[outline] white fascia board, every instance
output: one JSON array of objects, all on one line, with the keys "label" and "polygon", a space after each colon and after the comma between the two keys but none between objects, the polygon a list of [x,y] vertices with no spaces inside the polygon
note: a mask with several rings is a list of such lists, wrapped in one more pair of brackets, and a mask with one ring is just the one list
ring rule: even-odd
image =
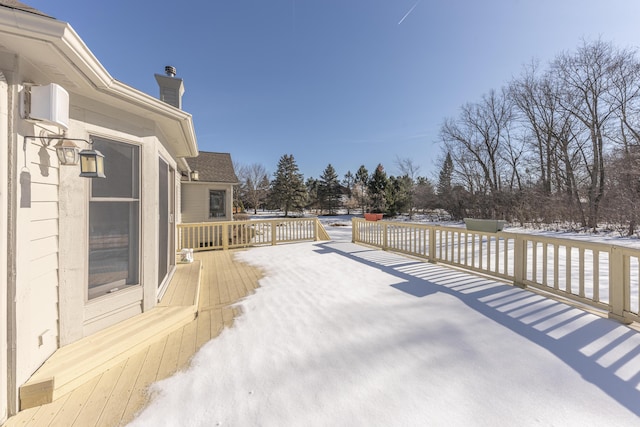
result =
[{"label": "white fascia board", "polygon": [[[0,7],[0,31],[29,39],[48,42],[98,91],[113,98],[124,101],[129,105],[150,114],[152,119],[158,123],[172,144],[178,157],[195,157],[198,153],[197,142],[191,114],[176,108],[154,97],[116,80],[107,71],[82,40],[72,27],[68,23],[51,18],[7,8]],[[175,139],[182,139],[187,144],[182,144]]]},{"label": "white fascia board", "polygon": [[[186,150],[177,150],[176,155],[188,157],[197,156],[198,151],[196,137],[191,114],[170,105],[152,96],[112,78],[69,25],[61,41],[61,49],[72,59],[77,58],[81,64],[86,64],[88,68],[84,73],[94,84],[97,89],[107,94],[123,100],[156,116],[155,119],[160,122],[169,119],[181,128],[181,136],[187,144]],[[168,136],[174,132],[167,132]]]}]

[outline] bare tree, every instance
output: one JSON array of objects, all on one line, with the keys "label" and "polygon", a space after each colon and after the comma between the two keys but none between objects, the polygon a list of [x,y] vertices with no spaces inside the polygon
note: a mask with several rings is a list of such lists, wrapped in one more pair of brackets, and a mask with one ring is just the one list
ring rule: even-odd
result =
[{"label": "bare tree", "polygon": [[[529,200],[520,202],[519,210],[531,218],[539,217],[546,221],[573,218],[574,204],[580,207],[580,196],[577,190],[577,181],[574,171],[577,166],[575,151],[577,145],[573,143],[575,120],[561,107],[559,94],[560,90],[559,80],[549,71],[543,72],[539,70],[537,63],[533,62],[526,66],[521,76],[511,82],[509,92],[518,113],[519,119],[523,126],[525,149],[524,160],[528,174],[537,173],[537,179],[533,181],[529,179],[527,183]],[[568,217],[559,207],[568,207]],[[584,221],[584,214],[579,217]],[[576,211],[583,213],[582,209]]]},{"label": "bare tree", "polygon": [[396,165],[400,171],[402,176],[408,177],[409,185],[407,199],[407,207],[409,215],[409,219],[413,218],[414,211],[416,203],[416,187],[418,175],[420,170],[420,166],[414,163],[413,159],[409,158],[402,158],[396,157]]},{"label": "bare tree", "polygon": [[509,94],[518,110],[524,126],[529,132],[532,137],[528,139],[530,147],[535,151],[535,160],[531,162],[539,173],[539,184],[546,195],[552,194],[552,173],[557,144],[557,140],[554,135],[557,124],[560,120],[558,103],[553,81],[547,73],[539,76],[538,64],[534,62],[527,66],[520,77],[511,82],[509,89]]},{"label": "bare tree", "polygon": [[264,165],[255,163],[235,169],[240,181],[241,194],[244,204],[253,209],[255,214],[257,213],[257,209],[264,203],[267,197],[270,183],[269,184],[268,174]]},{"label": "bare tree", "polygon": [[552,71],[560,83],[559,100],[562,109],[581,124],[581,128],[576,128],[575,140],[579,143],[578,147],[586,176],[585,187],[588,204],[587,226],[596,229],[598,222],[600,204],[605,192],[605,175],[604,152],[607,135],[607,127],[614,113],[614,107],[606,100],[611,87],[611,70],[617,56],[611,44],[599,40],[591,43],[584,42],[574,55],[565,53],[556,58],[552,65]]},{"label": "bare tree", "polygon": [[[499,193],[502,189],[502,177],[514,173],[506,170],[511,162],[505,162],[504,151],[507,145],[511,144],[509,130],[513,123],[513,110],[510,101],[504,92],[498,93],[492,90],[488,95],[483,96],[482,102],[473,104],[469,103],[462,107],[458,119],[447,119],[441,128],[440,135],[455,164],[456,173],[461,174],[467,182],[467,191],[489,196],[492,200],[484,204],[483,215],[495,216]],[[511,160],[517,160],[515,155]]]},{"label": "bare tree", "polygon": [[629,153],[629,146],[640,144],[640,64],[636,58],[636,51],[632,50],[618,50],[613,58],[613,62],[610,67],[610,82],[608,94],[608,102],[612,104],[616,115],[620,121],[620,135],[619,142],[623,145],[625,153]]}]

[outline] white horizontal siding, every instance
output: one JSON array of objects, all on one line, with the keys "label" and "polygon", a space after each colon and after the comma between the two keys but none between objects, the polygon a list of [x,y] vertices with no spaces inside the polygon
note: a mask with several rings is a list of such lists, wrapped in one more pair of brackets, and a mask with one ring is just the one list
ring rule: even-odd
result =
[{"label": "white horizontal siding", "polygon": [[18,383],[22,382],[58,348],[58,274],[59,262],[58,257],[59,247],[58,178],[59,180],[58,161],[53,147],[57,141],[52,141],[49,147],[43,146],[40,140],[28,139],[26,153],[20,152],[25,157],[18,160],[24,166],[18,170],[19,208],[17,222],[17,231],[16,254],[18,262],[16,297],[17,301],[18,368],[17,369]]},{"label": "white horizontal siding", "polygon": [[[233,189],[231,185],[208,183],[194,183],[184,184],[183,182],[182,189],[181,205],[182,213],[182,219],[181,223],[193,223],[215,221],[228,220],[232,220],[232,193]],[[209,194],[210,190],[221,190],[226,191],[225,209],[227,213],[226,218],[209,218]]]}]

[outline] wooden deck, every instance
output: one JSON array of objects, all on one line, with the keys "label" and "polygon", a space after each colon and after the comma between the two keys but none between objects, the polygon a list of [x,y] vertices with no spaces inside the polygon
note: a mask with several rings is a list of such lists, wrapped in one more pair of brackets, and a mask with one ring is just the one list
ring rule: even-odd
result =
[{"label": "wooden deck", "polygon": [[[258,269],[233,261],[234,251],[210,251],[197,253],[193,264],[179,265],[165,296],[156,308],[130,320],[140,335],[134,335],[121,325],[93,335],[79,344],[75,343],[60,350],[34,375],[25,388],[25,402],[32,406],[42,399],[42,390],[51,391],[51,402],[26,409],[9,419],[3,426],[115,426],[127,424],[146,403],[146,389],[152,383],[172,375],[177,371],[186,367],[193,354],[205,343],[220,334],[223,328],[231,326],[235,316],[240,313],[230,305],[250,294],[257,288],[261,273]],[[177,324],[152,327],[162,317],[172,311],[183,311],[183,315],[190,310],[190,317],[172,318]],[[73,351],[84,355],[77,360],[90,358],[84,350],[91,349],[95,361],[69,364],[69,348],[73,346]],[[118,354],[113,353],[114,343],[118,343]],[[80,375],[70,375],[71,371],[79,371]]]}]

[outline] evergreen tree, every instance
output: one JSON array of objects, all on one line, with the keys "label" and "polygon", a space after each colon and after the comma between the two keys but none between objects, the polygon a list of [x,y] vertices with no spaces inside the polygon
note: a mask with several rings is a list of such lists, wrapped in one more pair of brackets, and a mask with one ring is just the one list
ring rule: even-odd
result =
[{"label": "evergreen tree", "polygon": [[379,213],[385,212],[386,207],[385,196],[385,192],[388,182],[387,176],[382,165],[378,164],[374,173],[368,183],[367,189],[372,205],[372,211]]},{"label": "evergreen tree", "polygon": [[362,209],[363,215],[365,211],[367,203],[367,188],[369,180],[368,171],[364,165],[361,165],[357,171],[355,177],[355,186],[359,188],[358,197],[360,205]]},{"label": "evergreen tree", "polygon": [[420,170],[420,166],[416,165],[412,158],[402,158],[396,157],[396,164],[401,172],[403,181],[402,184],[403,188],[407,186],[405,181],[408,179],[411,183],[410,187],[406,189],[408,192],[408,205],[400,211],[402,212],[408,211],[410,221],[413,217],[414,211],[416,204],[416,191],[417,181],[419,177],[418,174]]},{"label": "evergreen tree", "polygon": [[393,216],[406,212],[412,209],[411,199],[412,195],[413,181],[406,175],[398,178],[391,176],[388,181],[388,184],[385,190],[386,210],[386,214]]},{"label": "evergreen tree", "polygon": [[354,176],[349,170],[344,176],[342,183],[346,194],[346,202],[344,206],[347,208],[347,214],[350,214],[350,210],[354,205],[353,192],[355,180]]},{"label": "evergreen tree", "polygon": [[452,177],[454,168],[453,163],[450,153],[451,152],[447,152],[446,156],[439,174],[439,179],[437,187],[437,192],[438,196],[442,196],[447,194],[451,192],[452,186]]},{"label": "evergreen tree", "polygon": [[304,182],[303,176],[300,172],[293,155],[284,155],[279,159],[277,170],[274,175],[274,179],[271,184],[271,192],[270,196],[273,205],[283,210],[286,218],[291,211],[303,211],[307,200],[307,191]]},{"label": "evergreen tree", "polygon": [[318,188],[318,198],[320,205],[321,213],[326,209],[330,215],[335,214],[339,205],[341,193],[341,189],[337,173],[331,164],[328,164],[320,178]]},{"label": "evergreen tree", "polygon": [[455,206],[452,181],[454,166],[450,152],[447,152],[446,156],[439,174],[439,178],[436,190],[439,201],[439,206],[453,215],[452,209],[454,211]]},{"label": "evergreen tree", "polygon": [[415,188],[415,208],[423,211],[426,209],[431,209],[435,207],[437,200],[437,198],[433,184],[425,177],[418,177]]},{"label": "evergreen tree", "polygon": [[318,193],[319,182],[316,178],[311,177],[306,180],[305,184],[307,191],[307,208],[315,210],[316,214],[320,206],[319,204]]}]

